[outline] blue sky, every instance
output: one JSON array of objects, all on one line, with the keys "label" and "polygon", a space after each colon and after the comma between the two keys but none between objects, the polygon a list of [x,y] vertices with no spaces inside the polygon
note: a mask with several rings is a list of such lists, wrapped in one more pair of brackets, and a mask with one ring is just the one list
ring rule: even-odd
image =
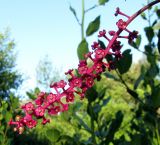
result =
[{"label": "blue sky", "polygon": [[[45,0],[0,0],[0,32],[4,31],[6,27],[10,27],[11,38],[15,39],[16,45],[16,49],[18,53],[17,60],[17,69],[29,78],[25,81],[23,87],[25,89],[30,89],[35,87],[35,69],[40,59],[44,57],[47,54],[53,62],[53,66],[59,68],[63,68],[62,71],[66,71],[71,68],[75,68],[78,64],[77,53],[77,46],[81,39],[80,28],[75,19],[73,15],[69,9],[69,2],[77,11],[78,17],[81,18],[81,0]],[[114,17],[114,13],[117,6],[121,8],[125,12],[129,15],[132,14],[140,8],[146,3],[146,0],[127,0],[125,3],[125,0],[110,0],[110,2],[103,6],[97,8],[86,15],[85,28],[91,20],[92,21],[96,16],[101,15],[101,24],[99,28],[109,30],[116,29],[115,23],[119,18]],[[135,29],[139,31],[143,36],[143,27],[146,23],[140,18],[138,18],[128,27],[132,30]],[[98,2],[98,0],[86,0],[85,7],[88,8],[92,6]],[[91,45],[93,41],[97,40],[97,33],[87,39]],[[133,51],[135,60],[141,57],[141,54],[137,53]],[[146,41],[144,38],[142,44]],[[126,43],[127,47],[129,45]]]}]

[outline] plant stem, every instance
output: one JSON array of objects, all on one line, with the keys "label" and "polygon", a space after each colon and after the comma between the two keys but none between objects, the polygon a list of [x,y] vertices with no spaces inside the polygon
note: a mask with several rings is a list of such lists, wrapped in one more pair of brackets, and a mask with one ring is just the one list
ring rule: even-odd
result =
[{"label": "plant stem", "polygon": [[85,11],[85,4],[84,0],[82,0],[82,14],[81,27],[81,38],[83,41],[84,37],[84,25]]},{"label": "plant stem", "polygon": [[135,13],[126,21],[126,25],[124,29],[118,29],[118,30],[112,38],[109,44],[108,45],[105,53],[108,54],[109,51],[111,47],[115,41],[119,36],[123,30],[125,30],[130,23],[138,16],[146,10],[153,6],[154,5],[160,2],[160,0],[156,0],[152,2],[142,8]]},{"label": "plant stem", "polygon": [[[95,133],[94,128],[94,121],[93,117],[91,117],[91,126],[92,134],[92,138],[94,145],[98,144],[96,142],[95,135],[94,131]],[[88,104],[90,107],[91,108],[92,108],[92,104],[89,102]],[[93,116],[93,110],[90,110],[91,114],[91,116]]]}]

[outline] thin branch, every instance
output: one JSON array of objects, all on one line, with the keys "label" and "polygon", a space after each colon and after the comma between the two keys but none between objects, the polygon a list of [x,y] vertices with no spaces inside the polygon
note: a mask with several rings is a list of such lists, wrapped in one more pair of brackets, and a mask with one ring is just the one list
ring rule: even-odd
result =
[{"label": "thin branch", "polygon": [[89,11],[94,9],[99,6],[96,4],[95,5],[85,10],[85,13],[89,12]]},{"label": "thin branch", "polygon": [[158,57],[160,60],[160,55],[152,54],[148,53],[138,49],[135,49],[138,51],[146,55],[150,55],[156,57]]},{"label": "thin branch", "polygon": [[68,1],[69,8],[73,14],[79,26],[80,25],[81,27],[81,24],[78,18],[75,10]]}]

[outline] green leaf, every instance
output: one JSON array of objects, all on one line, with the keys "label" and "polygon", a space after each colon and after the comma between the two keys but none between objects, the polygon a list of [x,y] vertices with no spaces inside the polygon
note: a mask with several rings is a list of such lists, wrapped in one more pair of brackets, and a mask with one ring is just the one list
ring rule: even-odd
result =
[{"label": "green leaf", "polygon": [[7,123],[8,121],[9,123],[9,121],[12,117],[12,113],[8,112],[6,112],[5,118]]},{"label": "green leaf", "polygon": [[46,135],[48,139],[54,142],[55,142],[59,139],[60,135],[60,131],[56,129],[49,129],[46,131]]},{"label": "green leaf", "polygon": [[121,73],[119,74],[123,74],[126,73],[129,69],[132,63],[132,54],[130,54],[131,50],[129,49],[125,50],[122,54],[122,57],[116,64],[117,67],[119,72]]},{"label": "green leaf", "polygon": [[101,48],[104,49],[106,49],[106,47],[103,41],[99,40],[98,39],[98,43],[99,43]]},{"label": "green leaf", "polygon": [[103,5],[110,0],[99,0],[99,5]]},{"label": "green leaf", "polygon": [[151,42],[154,36],[154,32],[152,27],[145,27],[144,30],[145,30],[148,41]]},{"label": "green leaf", "polygon": [[133,40],[130,45],[135,48],[138,49],[140,45],[141,41],[141,35],[137,35],[139,36],[137,37],[135,43]]},{"label": "green leaf", "polygon": [[160,22],[157,22],[153,27],[154,30],[159,30],[160,28]]},{"label": "green leaf", "polygon": [[94,87],[90,88],[89,88],[86,93],[86,96],[89,102],[91,102],[95,101],[98,97],[98,93]]},{"label": "green leaf", "polygon": [[30,92],[26,92],[26,94],[30,99],[34,100],[38,97],[34,96],[36,95]]},{"label": "green leaf", "polygon": [[116,81],[120,81],[121,80],[112,74],[108,72],[105,72],[104,75],[108,78],[112,79]]},{"label": "green leaf", "polygon": [[153,101],[153,105],[155,109],[156,108],[160,107],[160,86],[157,86],[153,88],[153,91],[151,97],[153,98],[151,100]]},{"label": "green leaf", "polygon": [[159,19],[160,17],[160,10],[159,8],[156,12],[156,13]]},{"label": "green leaf", "polygon": [[103,99],[106,93],[107,88],[104,88],[100,90],[98,94],[98,98],[101,102],[101,99]]},{"label": "green leaf", "polygon": [[108,142],[112,142],[115,134],[116,132],[120,127],[123,120],[123,115],[121,111],[118,111],[116,114],[116,118],[112,120],[112,121],[107,131],[107,133],[104,141],[103,142],[103,143],[108,144],[110,143]]},{"label": "green leaf", "polygon": [[78,22],[79,22],[75,9],[70,5],[69,10],[70,8],[70,10],[73,14]]},{"label": "green leaf", "polygon": [[83,126],[85,130],[91,133],[92,133],[92,131],[87,125],[80,117],[75,114],[75,118],[78,120],[79,124]]},{"label": "green leaf", "polygon": [[99,29],[100,23],[100,16],[96,17],[92,22],[90,22],[86,31],[86,35],[89,36],[91,35]]},{"label": "green leaf", "polygon": [[109,103],[109,102],[111,98],[112,97],[109,97],[103,100],[103,102],[102,107]]},{"label": "green leaf", "polygon": [[136,81],[134,85],[134,89],[138,89],[137,88],[140,83],[144,78],[144,75],[145,74],[141,73]]},{"label": "green leaf", "polygon": [[147,20],[146,15],[145,13],[142,13],[141,16],[144,20]]},{"label": "green leaf", "polygon": [[77,51],[78,56],[79,60],[84,60],[84,58],[85,60],[84,55],[89,52],[88,45],[87,41],[86,40],[85,38],[84,40],[82,40],[78,46]]}]

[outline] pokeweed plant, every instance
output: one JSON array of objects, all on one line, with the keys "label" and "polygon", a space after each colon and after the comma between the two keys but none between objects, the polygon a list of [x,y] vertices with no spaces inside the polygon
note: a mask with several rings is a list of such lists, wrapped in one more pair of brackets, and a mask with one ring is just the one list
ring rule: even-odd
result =
[{"label": "pokeweed plant", "polygon": [[[138,31],[133,30],[133,31],[128,30],[127,27],[135,18],[154,5],[160,2],[160,0],[155,0],[142,8],[131,16],[126,15],[125,13],[121,12],[119,8],[116,9],[115,16],[122,15],[128,20],[119,19],[117,23],[118,30],[116,31],[112,30],[107,33],[111,36],[108,38],[106,30],[99,31],[98,37],[101,38],[101,37],[105,38],[108,43],[107,47],[104,48],[101,41],[97,42],[93,42],[92,47],[93,51],[86,54],[84,56],[85,59],[81,60],[78,65],[78,69],[71,69],[65,73],[68,77],[68,83],[63,80],[54,83],[49,86],[54,90],[49,93],[41,92],[33,102],[28,102],[20,108],[24,111],[24,116],[17,115],[15,118],[15,121],[11,119],[8,124],[14,127],[14,131],[19,132],[17,133],[22,134],[25,128],[34,128],[37,124],[39,119],[42,119],[43,126],[51,120],[46,117],[47,113],[50,115],[55,115],[68,110],[70,104],[74,102],[76,94],[82,99],[84,98],[87,90],[93,87],[94,83],[94,80],[101,80],[101,75],[106,69],[111,70],[116,69],[118,61],[119,63],[121,59],[125,57],[121,51],[122,46],[119,39],[127,39],[129,44],[133,43],[134,39],[138,37]],[[125,30],[129,35],[123,36],[119,35]],[[128,87],[128,92],[133,93]],[[111,58],[113,59],[108,59]],[[138,99],[140,98],[135,98]]]}]

